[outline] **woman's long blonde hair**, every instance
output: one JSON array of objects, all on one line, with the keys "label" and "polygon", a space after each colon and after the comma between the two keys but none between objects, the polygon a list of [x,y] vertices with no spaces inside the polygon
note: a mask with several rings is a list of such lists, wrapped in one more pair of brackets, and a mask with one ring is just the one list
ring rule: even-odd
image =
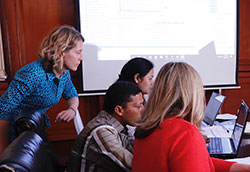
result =
[{"label": "woman's long blonde hair", "polygon": [[55,69],[57,73],[61,74],[63,71],[62,72],[63,66],[63,60],[62,53],[71,49],[75,47],[78,41],[83,41],[84,43],[84,39],[83,37],[74,27],[68,26],[60,26],[56,28],[43,40],[43,41],[40,47],[39,54],[40,58],[44,59],[43,60],[43,66],[46,72],[50,72],[54,69]]},{"label": "woman's long blonde hair", "polygon": [[203,117],[205,106],[205,98],[204,94],[203,85],[200,77],[196,70],[188,64],[183,62],[171,62],[164,65],[159,72],[157,76],[151,93],[145,107],[142,117],[141,121],[136,130],[135,136],[138,138],[143,138],[147,136],[155,130],[162,123],[164,119],[173,118],[173,117],[182,118],[188,121],[200,129],[201,123]]}]

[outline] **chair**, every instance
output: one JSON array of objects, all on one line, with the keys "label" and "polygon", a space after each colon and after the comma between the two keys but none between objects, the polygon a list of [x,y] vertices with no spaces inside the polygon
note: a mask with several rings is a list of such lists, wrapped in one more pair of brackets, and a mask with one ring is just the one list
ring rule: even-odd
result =
[{"label": "chair", "polygon": [[8,145],[6,149],[1,153],[0,158],[0,171],[2,172],[6,171],[27,172],[35,171],[36,172],[42,172],[46,171],[53,172],[58,172],[63,171],[63,169],[58,163],[51,149],[36,132],[30,131],[23,131],[12,143]]},{"label": "chair", "polygon": [[46,142],[48,142],[48,137],[46,131],[45,124],[44,126],[45,120],[43,116],[42,116],[40,112],[36,111],[28,111],[20,114],[16,119],[13,125],[15,136],[18,137],[22,132],[27,131],[32,131],[36,133]]},{"label": "chair", "polygon": [[76,130],[77,135],[83,130],[84,126],[82,122],[82,120],[79,112],[77,109],[76,114],[73,120],[74,121],[74,125]]},{"label": "chair", "polygon": [[[16,139],[25,132],[30,131],[35,133],[40,136],[43,141],[43,143],[46,147],[47,154],[47,158],[49,157],[54,166],[61,166],[59,162],[55,152],[54,151],[51,147],[50,142],[47,135],[45,124],[45,119],[39,111],[31,110],[32,111],[27,111],[20,114],[16,119],[13,125],[14,131],[16,138]],[[17,147],[16,145],[15,148]]]}]

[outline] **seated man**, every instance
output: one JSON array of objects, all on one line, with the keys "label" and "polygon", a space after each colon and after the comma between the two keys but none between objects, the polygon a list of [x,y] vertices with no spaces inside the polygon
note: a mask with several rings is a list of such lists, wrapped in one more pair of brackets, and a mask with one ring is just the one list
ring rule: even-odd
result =
[{"label": "seated man", "polygon": [[141,112],[143,108],[143,101],[142,92],[138,86],[134,83],[125,81],[119,81],[110,86],[106,93],[104,100],[104,109],[96,117],[92,119],[78,136],[73,146],[68,166],[68,171],[82,171],[89,172],[94,171],[101,172],[112,171],[116,172],[123,171],[131,171],[133,152],[133,136],[128,130],[126,126],[127,124],[135,126],[141,117]]}]

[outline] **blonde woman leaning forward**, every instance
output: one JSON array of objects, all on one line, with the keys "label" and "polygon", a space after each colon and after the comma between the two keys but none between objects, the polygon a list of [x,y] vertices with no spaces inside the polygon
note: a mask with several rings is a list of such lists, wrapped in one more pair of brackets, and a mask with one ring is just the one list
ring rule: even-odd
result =
[{"label": "blonde woman leaning forward", "polygon": [[[68,122],[74,118],[79,102],[76,90],[71,80],[69,70],[76,71],[81,61],[83,60],[82,51],[84,39],[78,31],[72,27],[68,26],[61,26],[54,29],[43,41],[40,47],[39,55],[40,59],[23,67],[17,71],[14,78],[5,93],[0,98],[0,152],[14,139],[13,122],[20,113],[33,110],[34,111],[39,111],[47,120],[48,118],[45,113],[48,109],[59,102],[62,95],[67,102],[67,108],[61,111],[56,117],[56,122],[64,121]],[[47,121],[47,128],[50,124]]]},{"label": "blonde woman leaning forward", "polygon": [[180,62],[171,62],[162,67],[156,79],[150,96],[143,113],[141,122],[137,128],[135,133],[134,154],[132,169],[135,172],[153,172],[151,171],[164,172],[173,171],[180,172],[199,172],[228,171],[243,172],[250,171],[250,166],[213,158],[209,156],[203,136],[199,132],[204,111],[205,103],[204,92],[202,82],[198,73],[188,64]]}]

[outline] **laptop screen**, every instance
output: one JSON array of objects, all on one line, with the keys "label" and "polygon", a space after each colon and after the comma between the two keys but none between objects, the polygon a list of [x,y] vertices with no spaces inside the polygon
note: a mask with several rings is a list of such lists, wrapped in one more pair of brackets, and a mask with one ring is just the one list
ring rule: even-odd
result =
[{"label": "laptop screen", "polygon": [[249,112],[249,109],[246,103],[242,100],[239,111],[238,112],[238,116],[236,121],[234,130],[232,134],[232,138],[234,145],[236,149],[237,151],[238,149],[238,147],[240,143],[242,135],[244,132],[244,130],[248,116]]},{"label": "laptop screen", "polygon": [[215,119],[222,105],[225,98],[226,97],[218,93],[214,92],[213,92],[210,98],[206,107],[205,112],[204,122],[211,126],[212,125],[213,125]]}]

